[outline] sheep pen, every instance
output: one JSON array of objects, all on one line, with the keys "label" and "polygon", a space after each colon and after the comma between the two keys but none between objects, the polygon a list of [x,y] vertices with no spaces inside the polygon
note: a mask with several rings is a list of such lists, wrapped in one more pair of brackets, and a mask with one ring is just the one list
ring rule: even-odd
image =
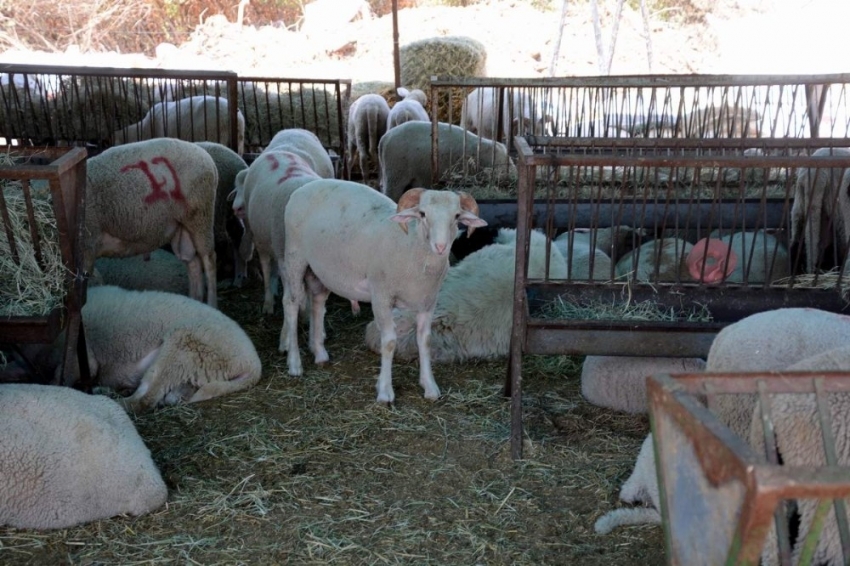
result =
[{"label": "sheep pen", "polygon": [[374,375],[380,359],[362,344],[366,325],[372,318],[368,303],[359,317],[351,314],[348,302],[333,296],[328,303],[327,334],[335,345],[330,363],[321,368],[306,363],[302,378],[288,378],[284,355],[276,352],[282,316],[261,317],[262,281],[252,277],[243,288],[221,290],[220,309],[243,327],[259,351],[265,373],[253,389],[190,406],[169,407],[138,417],[134,421],[169,489],[168,505],[144,517],[111,519],[56,532],[37,532],[0,527],[0,546],[17,564],[76,563],[128,563],[179,560],[201,563],[256,564],[265,563],[314,564],[414,563],[419,564],[664,564],[662,528],[651,526],[622,529],[606,537],[593,534],[593,522],[616,503],[619,486],[628,475],[649,428],[647,416],[619,414],[587,404],[579,394],[580,359],[563,356],[526,358],[527,460],[513,463],[508,452],[509,406],[502,394],[504,361],[468,363],[434,367],[444,395],[435,403],[422,399],[416,362],[395,362],[396,405],[390,409],[374,403]]}]

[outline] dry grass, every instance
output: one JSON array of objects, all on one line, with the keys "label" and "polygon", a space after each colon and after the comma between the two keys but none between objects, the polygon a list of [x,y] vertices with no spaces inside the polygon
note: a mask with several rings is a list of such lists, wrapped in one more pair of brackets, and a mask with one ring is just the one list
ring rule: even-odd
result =
[{"label": "dry grass", "polygon": [[605,302],[599,301],[591,301],[584,303],[563,300],[560,296],[557,299],[541,308],[538,314],[543,318],[570,320],[621,320],[671,322],[708,322],[712,321],[712,316],[706,305],[697,305],[690,309],[681,309],[665,308],[657,303],[647,300],[638,302],[628,301]]},{"label": "dry grass", "polygon": [[15,564],[429,564],[663,564],[663,539],[660,527],[625,528],[605,537],[592,533],[593,521],[616,504],[616,493],[629,473],[649,423],[645,417],[619,414],[588,405],[579,394],[580,358],[528,356],[524,363],[526,460],[514,463],[508,455],[509,406],[502,394],[506,362],[484,362],[435,366],[435,376],[444,396],[436,403],[423,400],[416,362],[394,364],[396,405],[388,408],[374,403],[379,360],[363,343],[364,329],[371,317],[368,307],[356,318],[344,300],[329,302],[328,347],[333,361],[324,367],[313,367],[304,347],[305,375],[299,379],[287,376],[285,357],[276,351],[282,316],[261,315],[261,285],[254,280],[247,288],[222,292],[221,309],[241,323],[255,342],[264,364],[264,379],[250,391],[196,405],[170,408],[139,417],[136,422],[171,492],[166,508],[139,518],[119,518],[49,533],[0,528],[0,552]]}]

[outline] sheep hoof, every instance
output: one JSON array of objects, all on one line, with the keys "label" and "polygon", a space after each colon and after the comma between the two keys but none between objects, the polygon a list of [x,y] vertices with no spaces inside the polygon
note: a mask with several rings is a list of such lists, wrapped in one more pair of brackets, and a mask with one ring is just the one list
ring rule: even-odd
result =
[{"label": "sheep hoof", "polygon": [[389,392],[379,392],[377,399],[377,403],[383,403],[389,405],[393,404],[394,400],[394,393],[391,389]]},{"label": "sheep hoof", "polygon": [[328,362],[329,360],[329,356],[327,352],[323,350],[315,355],[315,364],[318,365],[322,365]]},{"label": "sheep hoof", "polygon": [[296,356],[290,356],[288,362],[288,369],[289,375],[294,377],[301,376],[303,372],[300,357],[296,353]]},{"label": "sheep hoof", "polygon": [[426,391],[424,395],[424,398],[428,400],[435,401],[439,399],[440,395],[440,391],[437,389],[433,391]]},{"label": "sheep hoof", "polygon": [[274,314],[274,305],[264,304],[264,305],[262,310],[263,314],[269,315]]}]

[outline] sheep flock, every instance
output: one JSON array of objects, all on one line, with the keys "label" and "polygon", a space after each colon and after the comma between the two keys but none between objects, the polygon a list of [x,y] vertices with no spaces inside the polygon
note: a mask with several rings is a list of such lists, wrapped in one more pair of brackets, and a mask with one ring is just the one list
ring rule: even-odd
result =
[{"label": "sheep flock", "polygon": [[[493,92],[480,88],[469,95],[462,110],[464,126],[436,123],[440,153],[432,164],[430,153],[431,122],[422,90],[399,88],[399,101],[391,107],[381,95],[363,95],[348,110],[348,169],[343,173],[315,135],[302,129],[282,129],[262,152],[248,157],[225,147],[231,134],[192,142],[154,125],[170,112],[202,125],[206,116],[193,101],[156,108],[139,125],[115,133],[122,143],[89,159],[84,249],[90,287],[82,315],[86,326],[85,357],[96,383],[95,396],[54,387],[64,344],[15,344],[0,360],[0,413],[12,432],[0,441],[0,526],[28,529],[62,529],[119,516],[167,513],[166,499],[177,502],[172,469],[162,456],[154,463],[134,426],[153,434],[146,420],[176,410],[193,411],[184,426],[192,433],[207,406],[222,420],[228,407],[272,403],[270,389],[309,389],[311,380],[343,379],[362,411],[374,400],[377,410],[390,414],[415,404],[420,417],[456,404],[464,373],[479,363],[503,368],[511,341],[517,237],[513,229],[487,225],[475,197],[464,190],[441,190],[440,182],[460,167],[514,180],[517,172],[506,142],[514,135],[546,131],[551,125],[527,99],[506,100],[503,109],[494,108]],[[641,433],[631,432],[630,452],[608,476],[596,510],[580,519],[586,536],[601,540],[627,530],[616,527],[661,522],[662,515],[647,413],[646,375],[722,371],[850,371],[846,343],[850,317],[809,309],[778,309],[731,324],[718,334],[707,358],[586,356],[574,372],[577,402],[540,392],[536,404],[588,405],[587,418],[595,411],[637,419]],[[840,173],[814,182],[816,190],[806,192],[806,174],[800,175],[791,242],[765,231],[717,231],[698,238],[650,234],[630,225],[529,233],[529,276],[602,283],[626,280],[694,285],[767,284],[790,275],[790,245],[804,245],[813,256],[825,242],[814,240],[822,228],[801,210],[808,198],[822,199],[848,184]],[[815,429],[809,404],[777,395],[777,443],[784,459],[797,465],[822,465],[823,455],[809,448]],[[760,422],[747,400],[713,408],[744,442],[753,442]],[[820,564],[846,563],[832,516],[815,551]],[[528,513],[529,491],[511,487],[495,496],[494,516],[520,505]],[[370,361],[352,378],[337,365],[346,358],[343,341]],[[843,439],[850,424],[844,393],[835,396],[832,418]],[[486,244],[459,258],[452,253],[475,234],[489,234]],[[298,417],[275,416],[281,439],[296,436]],[[814,507],[805,501],[796,506],[801,533],[810,529]],[[305,459],[290,465],[292,477],[310,474],[314,463]],[[388,453],[385,461],[369,463],[375,475],[399,463]],[[57,428],[46,415],[53,409],[72,426]],[[841,465],[850,465],[850,454],[844,441],[837,446]],[[350,410],[338,410],[322,420],[351,419]],[[782,423],[784,413],[803,420],[798,429]],[[81,497],[97,481],[102,499]],[[761,557],[766,564],[778,563],[770,545]],[[328,439],[329,450],[356,439]],[[117,454],[124,467],[111,468],[108,455]],[[623,484],[625,466],[636,461],[633,474]],[[273,499],[274,485],[265,485],[263,501]],[[499,127],[493,117],[501,112],[511,117]],[[342,496],[319,494],[326,506]],[[44,477],[44,488],[32,485],[34,476]],[[502,373],[487,386],[496,392]],[[498,468],[499,455],[486,456]],[[265,460],[253,460],[259,474]]]}]

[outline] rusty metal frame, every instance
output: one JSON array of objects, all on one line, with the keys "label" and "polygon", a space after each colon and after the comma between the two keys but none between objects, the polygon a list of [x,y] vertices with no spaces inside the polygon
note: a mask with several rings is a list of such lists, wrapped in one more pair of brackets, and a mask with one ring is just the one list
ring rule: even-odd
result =
[{"label": "rusty metal frame", "polygon": [[[779,513],[782,502],[794,499],[834,500],[838,517],[845,513],[842,500],[850,495],[850,472],[836,461],[835,444],[825,400],[828,393],[850,393],[850,372],[761,372],[743,374],[727,373],[659,375],[647,377],[647,389],[660,493],[661,512],[664,522],[667,555],[669,564],[690,564],[681,548],[689,545],[683,534],[672,499],[676,499],[675,486],[667,473],[680,457],[682,441],[695,453],[700,472],[713,488],[736,482],[743,490],[739,500],[722,502],[736,509],[734,525],[699,524],[701,535],[725,551],[725,564],[757,565],[772,521],[778,526],[779,555],[785,564],[790,564],[790,542]],[[779,465],[772,433],[775,419],[782,417],[770,411],[770,395],[779,393],[815,395],[826,459],[826,466],[803,468]],[[756,453],[747,442],[734,434],[703,404],[702,399],[721,394],[755,395],[760,407],[764,426],[765,454]],[[846,561],[850,559],[847,541],[850,537],[846,523],[839,520],[837,524]],[[816,543],[819,531],[816,523],[806,544]],[[703,501],[709,508],[718,502]]]},{"label": "rusty metal frame", "polygon": [[[723,327],[757,312],[789,306],[812,307],[839,313],[849,308],[839,289],[826,290],[795,287],[793,277],[787,288],[752,285],[702,285],[694,283],[642,284],[632,281],[610,283],[581,281],[533,280],[528,278],[528,257],[531,228],[542,228],[551,234],[554,227],[568,227],[578,213],[574,208],[558,211],[563,203],[556,199],[535,200],[534,190],[538,169],[575,166],[718,167],[850,167],[850,158],[834,155],[812,157],[807,154],[820,147],[848,147],[850,140],[842,138],[801,139],[667,139],[555,138],[529,136],[515,138],[518,161],[519,188],[516,209],[517,245],[513,318],[505,391],[511,398],[511,453],[514,458],[522,458],[522,358],[524,354],[637,355],[705,357],[716,333]],[[668,322],[559,320],[537,316],[538,307],[556,297],[600,298],[607,302],[632,300],[639,302],[650,298],[666,307],[702,305],[709,307],[713,322],[672,323]],[[743,150],[752,147],[788,150],[799,154],[742,156]],[[787,214],[787,204],[771,215],[765,214],[766,219]],[[482,213],[487,219],[487,204],[482,202]],[[678,210],[666,211],[677,216]]]},{"label": "rusty metal frame", "polygon": [[[10,154],[19,163],[0,167],[0,179],[20,181],[26,191],[34,180],[47,180],[52,196],[52,203],[59,235],[59,246],[66,275],[66,291],[63,304],[44,316],[22,317],[0,317],[0,343],[52,343],[64,330],[65,340],[60,372],[62,383],[68,385],[73,384],[75,365],[80,368],[80,387],[87,388],[92,385],[86,352],[85,332],[81,312],[86,300],[86,275],[84,269],[84,226],[86,171],[86,151],[82,148],[30,148],[14,149]],[[4,225],[6,236],[12,238],[10,228]]]}]

